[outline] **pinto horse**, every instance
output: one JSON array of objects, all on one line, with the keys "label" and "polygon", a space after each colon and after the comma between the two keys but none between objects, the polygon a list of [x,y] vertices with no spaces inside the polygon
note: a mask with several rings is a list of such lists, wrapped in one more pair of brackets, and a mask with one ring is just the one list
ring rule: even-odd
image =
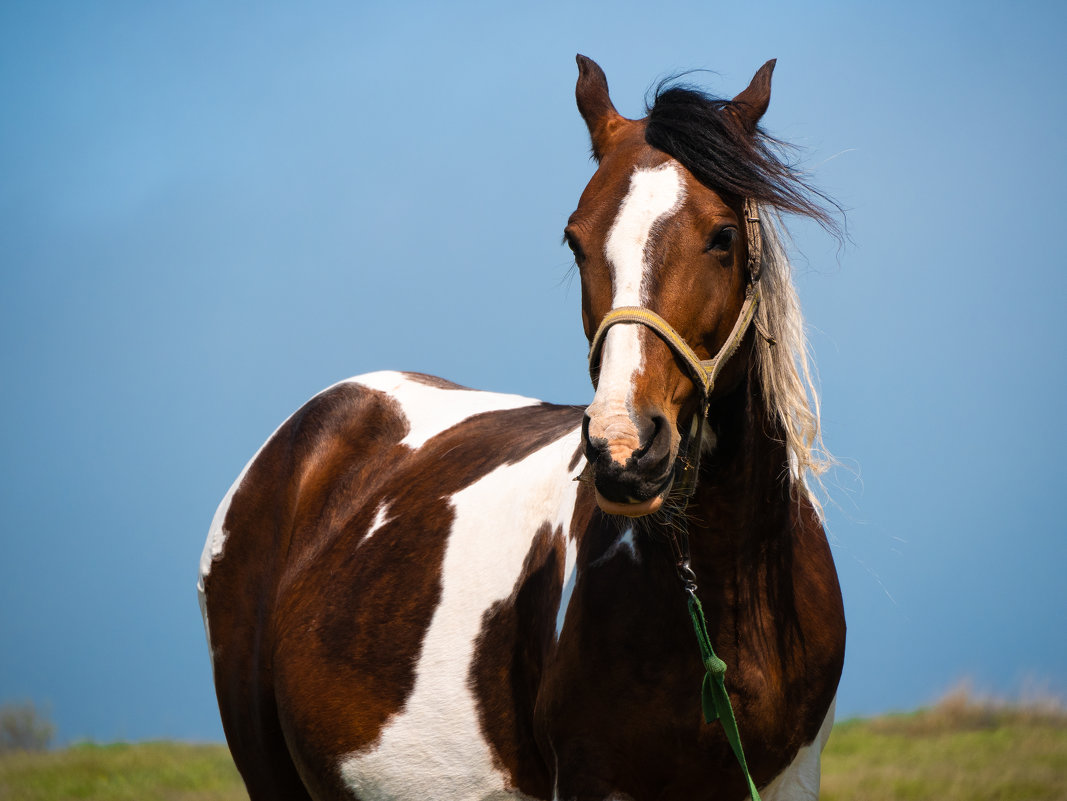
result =
[{"label": "pinto horse", "polygon": [[[236,480],[215,514],[200,565],[200,595],[225,737],[253,801],[268,799],[743,799],[758,788],[764,801],[818,797],[820,751],[828,736],[843,659],[845,628],[839,584],[810,484],[821,466],[818,409],[808,375],[802,319],[776,227],[778,210],[827,219],[823,197],[806,186],[757,124],[769,104],[772,60],[729,102],[681,86],[661,86],[644,120],[628,120],[615,111],[601,67],[580,55],[576,95],[598,166],[564,232],[580,273],[582,313],[596,392],[589,407],[553,405],[518,396],[478,392],[421,373],[379,372],[344,381],[315,396],[274,433]],[[712,649],[730,667],[713,675]]]}]

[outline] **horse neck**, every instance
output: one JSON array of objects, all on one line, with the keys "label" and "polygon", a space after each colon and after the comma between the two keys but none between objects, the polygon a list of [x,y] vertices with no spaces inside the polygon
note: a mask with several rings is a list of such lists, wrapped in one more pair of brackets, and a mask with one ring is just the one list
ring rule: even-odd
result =
[{"label": "horse neck", "polygon": [[[729,663],[759,664],[764,672],[774,669],[785,686],[802,687],[809,655],[835,673],[831,693],[840,668],[844,631],[839,587],[820,518],[803,488],[793,486],[784,436],[766,406],[754,368],[745,379],[710,410],[718,437],[716,451],[707,458],[689,509],[688,528],[693,568],[712,637],[724,647],[719,655]],[[734,673],[734,686],[747,680]]]},{"label": "horse neck", "polygon": [[694,567],[709,579],[723,585],[735,585],[758,573],[760,585],[774,579],[767,574],[789,545],[794,525],[802,505],[811,505],[794,491],[783,436],[777,423],[766,407],[753,359],[749,359],[749,368],[737,387],[712,404],[708,415],[718,438],[714,452],[704,459],[697,491],[690,504],[688,519]]}]

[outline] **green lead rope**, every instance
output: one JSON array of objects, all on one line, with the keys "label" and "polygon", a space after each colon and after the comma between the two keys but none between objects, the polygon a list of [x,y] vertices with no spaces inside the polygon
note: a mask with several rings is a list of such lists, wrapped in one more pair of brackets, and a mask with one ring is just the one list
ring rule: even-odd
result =
[{"label": "green lead rope", "polygon": [[748,785],[751,801],[762,801],[749,771],[743,750],[736,720],[724,682],[724,677],[727,667],[726,663],[715,654],[708,634],[702,606],[693,589],[687,587],[688,605],[690,615],[706,671],[702,684],[701,701],[704,718],[707,724],[719,719],[727,739],[744,773]]}]

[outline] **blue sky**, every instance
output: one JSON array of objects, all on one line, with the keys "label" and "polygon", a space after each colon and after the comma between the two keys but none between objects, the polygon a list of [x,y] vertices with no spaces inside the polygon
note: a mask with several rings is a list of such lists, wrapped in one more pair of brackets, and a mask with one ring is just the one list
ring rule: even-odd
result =
[{"label": "blue sky", "polygon": [[576,51],[603,65],[620,112],[639,117],[646,89],[665,74],[699,67],[707,89],[734,95],[767,58],[779,58],[767,128],[801,147],[816,182],[847,207],[850,241],[843,248],[811,224],[793,224],[799,284],[821,376],[826,440],[845,466],[832,477],[829,526],[846,599],[850,641],[838,712],[854,716],[927,704],[965,676],[985,690],[1011,695],[1032,684],[1067,691],[1063,467],[1067,274],[1061,244],[1067,110],[1064,6],[1050,3],[745,4],[445,4],[39,3],[0,5],[0,436],[0,702],[29,698],[50,707],[62,739],[221,738],[194,586],[199,554],[215,507],[239,470],[275,426],[313,393],[343,377],[381,368],[422,369],[472,386],[576,403],[591,399],[575,282],[559,235],[592,171],[585,129],[573,105]]}]

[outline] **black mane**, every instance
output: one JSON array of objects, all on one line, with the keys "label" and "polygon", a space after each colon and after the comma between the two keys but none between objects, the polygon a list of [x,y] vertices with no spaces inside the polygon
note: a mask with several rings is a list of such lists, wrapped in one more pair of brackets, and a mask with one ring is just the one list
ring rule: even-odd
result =
[{"label": "black mane", "polygon": [[796,164],[785,157],[789,147],[757,127],[754,133],[747,129],[737,104],[707,94],[691,87],[673,84],[668,80],[659,85],[649,106],[645,139],[647,143],[678,160],[702,183],[716,191],[740,198],[750,198],[781,210],[813,218],[833,234],[840,234],[839,224],[828,207],[840,212],[840,206],[804,181]]}]

